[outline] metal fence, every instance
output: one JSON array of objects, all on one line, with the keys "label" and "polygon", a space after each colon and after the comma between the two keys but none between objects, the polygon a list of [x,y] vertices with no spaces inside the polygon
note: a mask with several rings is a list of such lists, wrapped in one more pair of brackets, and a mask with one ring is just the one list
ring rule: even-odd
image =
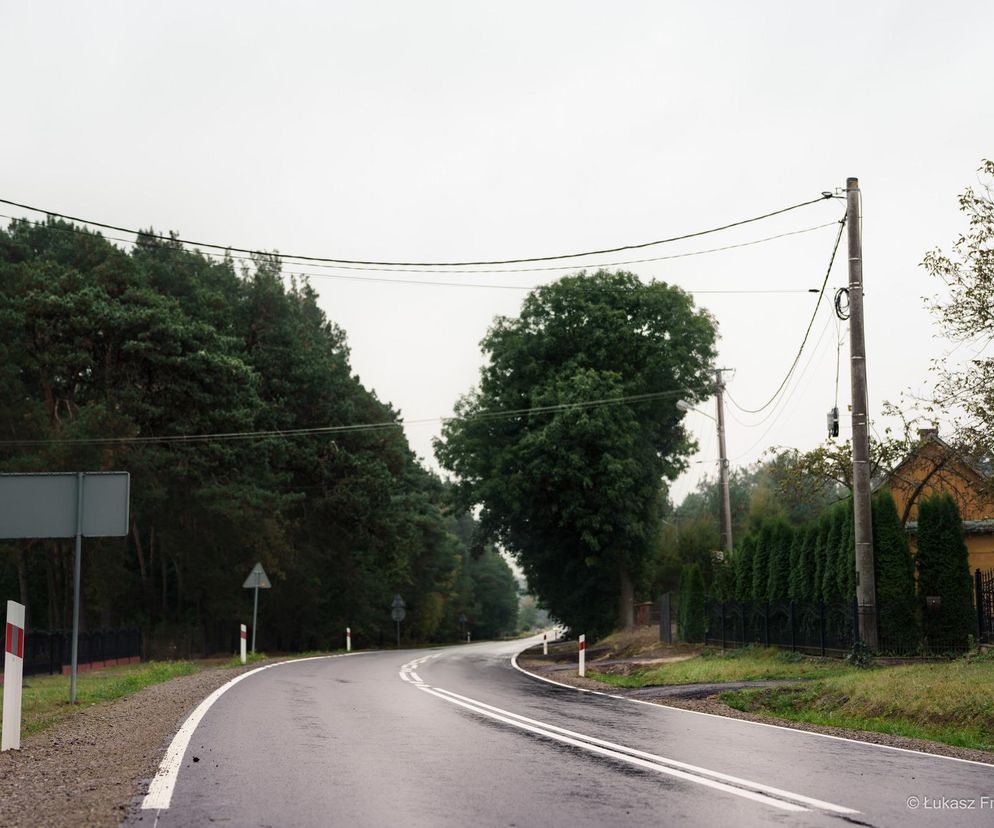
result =
[{"label": "metal fence", "polygon": [[[97,630],[79,633],[77,657],[78,665],[83,669],[129,663],[140,659],[142,639],[140,628]],[[68,631],[28,631],[25,636],[23,675],[53,674],[65,672],[68,668],[71,658],[71,637]]]},{"label": "metal fence", "polygon": [[994,645],[994,568],[984,572],[978,569],[975,572],[976,601],[978,621],[978,641]]},{"label": "metal fence", "polygon": [[760,602],[723,602],[708,600],[705,604],[706,633],[704,643],[723,647],[756,644],[821,655],[837,655],[851,650],[854,641],[856,608],[854,603],[844,602],[837,603]]}]

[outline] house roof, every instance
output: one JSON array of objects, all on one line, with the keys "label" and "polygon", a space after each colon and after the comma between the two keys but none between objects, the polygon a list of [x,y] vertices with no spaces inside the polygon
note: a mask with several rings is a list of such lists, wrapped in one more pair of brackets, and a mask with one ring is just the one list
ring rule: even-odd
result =
[{"label": "house roof", "polygon": [[[965,535],[977,535],[994,534],[994,519],[983,519],[979,520],[963,520],[962,523]],[[916,535],[918,530],[918,521],[908,521],[905,525],[906,533],[912,535]]]}]

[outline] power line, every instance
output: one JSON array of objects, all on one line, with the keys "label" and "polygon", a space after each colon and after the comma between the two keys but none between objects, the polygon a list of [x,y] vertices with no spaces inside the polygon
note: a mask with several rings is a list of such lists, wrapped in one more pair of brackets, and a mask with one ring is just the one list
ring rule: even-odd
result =
[{"label": "power line", "polygon": [[[651,241],[581,252],[532,257],[512,258],[492,260],[441,262],[384,261],[290,254],[283,257],[306,261],[339,264],[398,267],[410,266],[421,267],[449,267],[497,265],[550,261],[606,254],[645,248],[712,234],[736,227],[760,221],[832,198],[832,193],[823,193],[819,197],[760,215],[707,229]],[[1,203],[71,221],[111,230],[139,235],[139,231],[134,229],[64,214],[0,198]],[[260,251],[228,245],[201,242],[151,233],[143,235],[161,240],[220,250],[249,254]]]},{"label": "power line", "polygon": [[[520,268],[457,270],[445,270],[446,275],[503,274],[573,270],[579,268],[606,268],[673,260],[727,251],[756,245],[793,236],[809,233],[835,225],[834,221],[738,243],[665,256],[608,262]],[[407,273],[436,273],[436,269],[418,268],[359,266],[310,262],[302,265],[306,267],[364,272]],[[1,214],[0,218],[5,218],[15,222],[19,222],[82,234],[93,232],[84,227],[70,224],[63,226]],[[231,259],[237,261],[257,262],[254,255],[233,255],[228,252],[220,253],[196,250],[202,255],[215,257],[220,260]],[[301,271],[302,275],[325,276],[332,278],[347,278],[351,277],[312,271]],[[135,246],[136,240],[107,235],[103,238]],[[285,261],[289,257],[257,250],[257,253]],[[396,280],[401,283],[420,284],[413,280]],[[288,261],[289,266],[299,263]],[[169,237],[172,242],[180,241]],[[192,244],[188,242],[179,242],[183,244]]]},{"label": "power line", "polygon": [[839,228],[822,285],[815,306],[799,348],[785,376],[771,397],[760,407],[753,409],[744,407],[737,403],[726,391],[726,395],[735,407],[745,413],[759,413],[775,402],[778,397],[786,386],[797,366],[809,337],[824,295],[835,259],[841,240],[846,221],[845,215],[839,222]]},{"label": "power line", "polygon": [[674,390],[621,396],[581,402],[555,404],[500,411],[486,411],[461,417],[437,417],[404,421],[394,420],[337,426],[325,426],[301,428],[153,436],[111,437],[49,439],[0,440],[0,446],[17,445],[63,445],[175,443],[192,443],[206,441],[226,441],[280,437],[347,434],[396,428],[402,428],[406,425],[417,425],[461,421],[494,420],[529,415],[554,413],[571,410],[583,410],[596,407],[644,402],[687,394],[691,389]]}]

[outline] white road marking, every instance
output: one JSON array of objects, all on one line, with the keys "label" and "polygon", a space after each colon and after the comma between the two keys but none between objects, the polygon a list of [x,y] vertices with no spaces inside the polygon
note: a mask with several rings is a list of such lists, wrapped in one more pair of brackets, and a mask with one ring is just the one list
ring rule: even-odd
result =
[{"label": "white road marking", "polygon": [[[595,754],[715,789],[786,811],[801,812],[814,808],[838,814],[850,815],[860,813],[850,808],[664,757],[601,739],[517,714],[447,690],[421,683],[417,687],[427,693],[480,715]],[[415,667],[412,661],[401,668],[401,679]]]},{"label": "white road marking", "polygon": [[177,732],[170,743],[156,773],[142,802],[141,809],[146,810],[153,809],[160,810],[169,808],[180,768],[186,751],[195,729],[209,709],[221,696],[235,685],[248,677],[269,669],[287,664],[295,664],[307,661],[321,659],[338,658],[363,654],[362,651],[332,656],[317,656],[290,660],[267,665],[242,673],[215,690],[196,707]]},{"label": "white road marking", "polygon": [[530,678],[575,691],[612,698],[622,699],[629,702],[648,706],[656,710],[671,711],[709,717],[723,721],[733,721],[743,724],[776,729],[796,734],[801,734],[842,741],[869,747],[912,754],[921,757],[942,759],[976,765],[989,769],[993,767],[991,763],[883,744],[796,728],[764,722],[729,717],[716,714],[665,705],[643,700],[585,688],[581,688],[538,675],[522,668],[517,662],[518,656],[522,654],[523,650],[511,657],[511,663],[514,668]]}]

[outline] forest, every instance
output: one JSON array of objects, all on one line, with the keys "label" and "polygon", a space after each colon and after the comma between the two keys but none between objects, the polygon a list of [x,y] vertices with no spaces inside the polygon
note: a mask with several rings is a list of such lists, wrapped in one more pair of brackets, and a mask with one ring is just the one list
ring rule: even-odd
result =
[{"label": "forest", "polygon": [[[123,539],[88,539],[83,542],[82,629],[141,626],[153,655],[183,642],[196,654],[233,649],[238,623],[251,619],[252,595],[241,584],[258,560],[274,584],[259,600],[259,648],[289,651],[342,646],[347,625],[358,647],[393,640],[390,602],[401,593],[408,608],[401,635],[409,641],[453,641],[466,630],[476,637],[496,637],[517,627],[518,587],[510,568],[492,546],[474,542],[474,518],[454,505],[449,486],[422,465],[405,440],[400,415],[352,372],[346,333],[325,315],[310,284],[284,276],[278,256],[259,253],[244,261],[187,250],[177,240],[148,231],[126,248],[71,223],[51,218],[44,222],[14,221],[0,236],[0,472],[127,470],[131,475],[130,534]],[[26,604],[30,629],[67,629],[71,623],[73,540],[44,540],[0,544],[0,594]]]}]

